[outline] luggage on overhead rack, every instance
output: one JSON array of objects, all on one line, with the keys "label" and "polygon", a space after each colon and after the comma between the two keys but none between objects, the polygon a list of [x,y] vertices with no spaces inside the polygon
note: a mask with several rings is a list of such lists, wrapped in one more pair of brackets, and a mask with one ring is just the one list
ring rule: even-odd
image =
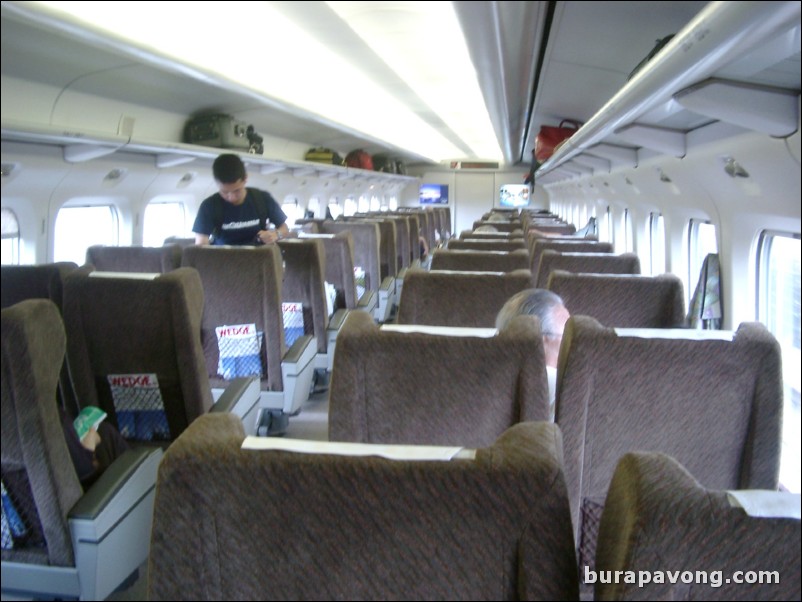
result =
[{"label": "luggage on overhead rack", "polygon": [[337,152],[328,148],[320,147],[316,147],[308,150],[304,156],[304,160],[307,161],[341,166],[344,165],[344,160]]},{"label": "luggage on overhead rack", "polygon": [[374,170],[372,156],[362,149],[355,149],[348,153],[346,157],[345,162],[348,167],[369,170]]},{"label": "luggage on overhead rack", "polygon": [[198,145],[244,151],[254,154],[264,154],[263,138],[255,131],[254,127],[229,115],[223,114],[209,114],[191,118],[187,123],[184,130],[184,142]]}]

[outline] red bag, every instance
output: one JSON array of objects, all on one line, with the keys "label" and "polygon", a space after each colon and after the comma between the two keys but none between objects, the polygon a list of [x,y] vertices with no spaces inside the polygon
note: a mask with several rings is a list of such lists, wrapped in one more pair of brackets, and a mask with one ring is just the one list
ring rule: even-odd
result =
[{"label": "red bag", "polygon": [[[542,126],[535,140],[535,157],[541,164],[550,158],[559,144],[570,137],[580,128],[582,124],[573,120],[565,119],[560,122],[559,127],[549,126]],[[566,123],[572,127],[565,127]]]},{"label": "red bag", "polygon": [[347,167],[358,168],[373,171],[373,163],[371,155],[361,149],[357,149],[348,153],[345,159],[345,163]]}]

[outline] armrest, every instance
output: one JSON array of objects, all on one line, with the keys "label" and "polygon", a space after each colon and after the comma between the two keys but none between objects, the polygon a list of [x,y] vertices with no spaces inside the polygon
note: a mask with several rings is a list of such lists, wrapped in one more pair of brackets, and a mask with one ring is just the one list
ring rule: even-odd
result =
[{"label": "armrest", "polygon": [[[151,459],[157,466],[163,454],[161,448],[151,447],[142,447],[140,448],[127,450],[109,466],[92,486],[69,511],[68,518],[77,519],[93,520],[104,510],[115,496],[135,473],[139,470]],[[151,483],[155,485],[155,470],[154,477]]]},{"label": "armrest", "polygon": [[287,362],[298,362],[301,358],[305,350],[314,339],[313,335],[304,335],[298,337],[282,359],[282,363]]},{"label": "armrest", "polygon": [[357,305],[357,309],[372,312],[375,308],[378,303],[377,295],[376,291],[366,290],[363,295],[359,299]]},{"label": "armrest", "polygon": [[382,282],[380,286],[379,291],[389,293],[394,287],[395,282],[395,278],[391,276],[387,276]]},{"label": "armrest", "polygon": [[329,321],[327,330],[332,330],[339,331],[344,323],[345,319],[348,314],[348,309],[339,309],[334,313]]},{"label": "armrest", "polygon": [[217,401],[211,407],[210,412],[233,412],[236,405],[248,392],[254,382],[257,383],[256,396],[258,399],[259,379],[253,375],[249,377],[242,377],[233,379],[229,382],[224,391]]}]

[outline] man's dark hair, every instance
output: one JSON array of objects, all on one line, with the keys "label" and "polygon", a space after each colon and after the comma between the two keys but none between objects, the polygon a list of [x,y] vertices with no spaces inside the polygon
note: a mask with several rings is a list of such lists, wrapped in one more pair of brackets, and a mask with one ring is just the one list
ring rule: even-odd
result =
[{"label": "man's dark hair", "polygon": [[216,158],[213,164],[213,173],[214,179],[221,183],[228,184],[236,182],[241,179],[245,179],[246,173],[244,164],[240,158],[234,154],[222,154]]}]

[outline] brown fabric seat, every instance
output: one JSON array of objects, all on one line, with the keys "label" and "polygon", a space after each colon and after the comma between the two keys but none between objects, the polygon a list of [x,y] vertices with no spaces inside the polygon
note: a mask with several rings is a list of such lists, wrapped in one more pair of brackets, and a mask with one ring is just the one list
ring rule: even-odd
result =
[{"label": "brown fabric seat", "polygon": [[318,239],[285,239],[278,243],[284,264],[284,276],[281,288],[282,303],[294,302],[303,304],[304,322],[304,334],[309,334],[315,337],[318,353],[327,353],[327,330],[329,319],[325,288],[326,258],[323,242]]},{"label": "brown fabric seat", "polygon": [[657,451],[673,456],[706,487],[718,489],[749,488],[777,489],[778,481],[783,390],[780,347],[775,339],[760,323],[743,323],[736,332],[651,329],[615,331],[586,316],[572,316],[567,322],[560,351],[556,397],[556,421],[562,430],[565,444],[565,472],[577,540],[581,550],[580,563],[591,565],[595,543],[594,521],[598,521],[611,476],[620,457],[630,451]]},{"label": "brown fabric seat", "polygon": [[331,441],[478,446],[488,445],[507,428],[518,422],[549,419],[548,388],[539,322],[533,316],[520,316],[511,321],[507,328],[495,336],[448,336],[423,332],[399,332],[403,325],[380,328],[363,312],[350,312],[339,335],[330,390],[329,409],[329,437]]},{"label": "brown fabric seat", "polygon": [[185,248],[183,255],[183,266],[196,270],[200,276],[205,300],[200,328],[205,358],[205,371],[209,376],[212,386],[221,387],[225,385],[224,379],[218,375],[219,352],[215,328],[225,325],[256,324],[257,331],[265,333],[262,351],[266,369],[262,377],[262,389],[276,391],[283,390],[281,359],[286,351],[281,304],[283,272],[280,250],[276,245],[266,245],[262,247],[217,248],[210,246],[196,246]]},{"label": "brown fabric seat", "polygon": [[560,270],[551,271],[546,288],[559,295],[572,315],[589,315],[608,327],[637,328],[679,328],[684,325],[685,317],[684,289],[681,280],[671,273],[655,276],[572,273]]},{"label": "brown fabric seat", "polygon": [[[800,518],[751,516],[730,502],[727,492],[703,487],[674,458],[658,453],[629,453],[620,459],[610,485],[601,522],[596,559],[596,570],[608,572],[605,584],[596,576],[595,600],[799,600],[802,593],[800,582],[800,553],[801,547]],[[637,576],[645,572],[651,579],[643,585],[610,579],[611,571],[632,571]],[[664,575],[668,571],[686,573],[673,585],[668,578],[656,584],[658,572]],[[748,571],[766,571],[763,582],[748,583]],[[692,575],[694,583],[682,582],[687,575]],[[791,496],[774,492],[773,496]]]},{"label": "brown fabric seat", "polygon": [[431,270],[489,271],[496,272],[507,272],[520,269],[529,269],[529,253],[525,248],[510,252],[485,252],[479,251],[436,249],[432,255]]},{"label": "brown fabric seat", "polygon": [[35,299],[24,301],[2,310],[2,478],[4,489],[3,518],[6,523],[7,500],[12,504],[19,518],[13,539],[3,539],[2,560],[2,599],[104,599],[140,566],[148,554],[148,539],[139,535],[150,531],[157,467],[162,455],[158,447],[129,450],[117,457],[84,494],[70,456],[56,397],[56,392],[66,346],[64,327],[57,307],[50,300]]},{"label": "brown fabric seat", "polygon": [[532,286],[531,273],[527,270],[497,273],[487,272],[464,272],[409,270],[406,275],[396,322],[400,324],[421,324],[449,326],[494,328],[498,311],[511,296]]},{"label": "brown fabric seat", "polygon": [[[104,278],[102,273],[86,274],[77,270],[66,277],[64,291],[64,318],[67,337],[69,362],[77,395],[82,404],[98,406],[108,413],[109,419],[128,438],[140,440],[142,434],[127,432],[117,416],[120,399],[127,398],[127,405],[136,404],[136,410],[160,411],[157,397],[162,401],[167,430],[160,424],[156,440],[171,441],[193,420],[212,407],[212,397],[201,344],[201,322],[204,298],[200,277],[195,269],[180,268],[150,279],[116,276]],[[144,407],[132,401],[133,394],[150,400]],[[158,382],[156,387],[150,375],[155,375]]]},{"label": "brown fabric seat", "polygon": [[492,240],[481,240],[459,239],[452,240],[448,244],[448,249],[453,250],[497,251],[515,251],[519,249],[527,249],[526,246],[522,239]]},{"label": "brown fabric seat", "polygon": [[372,455],[352,457],[321,453],[314,454],[242,449],[242,425],[228,416],[209,415],[194,423],[168,451],[160,468],[149,569],[149,600],[289,599],[304,600],[458,600],[577,599],[575,560],[560,460],[560,433],[552,423],[517,424],[471,458],[446,461],[390,460]]},{"label": "brown fabric seat", "polygon": [[[5,308],[28,299],[47,299],[53,302],[61,312],[63,305],[63,283],[66,276],[78,268],[77,264],[70,262],[59,262],[51,264],[31,265],[20,266],[14,265],[3,265],[0,269],[0,307]],[[65,356],[60,376],[58,393],[61,405],[72,415],[76,415],[79,410],[79,405],[75,394],[67,360]],[[88,271],[88,266],[80,269]]]},{"label": "brown fabric seat", "polygon": [[164,273],[177,269],[181,264],[182,248],[181,244],[166,244],[160,247],[122,246],[109,246],[97,245],[87,248],[86,263],[91,264],[97,271],[122,272]]},{"label": "brown fabric seat", "polygon": [[538,269],[542,252],[547,249],[564,253],[608,253],[612,254],[614,252],[613,245],[608,242],[600,242],[592,240],[580,239],[571,239],[532,238],[529,245],[531,262],[530,264],[533,274],[537,274]]},{"label": "brown fabric seat", "polygon": [[618,255],[605,253],[562,252],[546,249],[541,252],[540,260],[537,267],[537,272],[533,271],[536,287],[546,287],[550,273],[555,270],[561,270],[576,273],[636,274],[641,274],[640,261],[637,255],[633,253],[626,253]]}]

